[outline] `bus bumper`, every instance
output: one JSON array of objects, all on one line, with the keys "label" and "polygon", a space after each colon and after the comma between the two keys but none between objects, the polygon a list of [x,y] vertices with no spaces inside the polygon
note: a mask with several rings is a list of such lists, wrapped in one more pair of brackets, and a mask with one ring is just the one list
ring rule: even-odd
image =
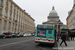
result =
[{"label": "bus bumper", "polygon": [[46,43],[51,44],[55,44],[54,40],[53,42],[45,41],[35,41],[35,43],[44,43],[48,44]]},{"label": "bus bumper", "polygon": [[54,44],[56,43],[44,42],[35,41],[35,43],[39,43],[46,44]]}]

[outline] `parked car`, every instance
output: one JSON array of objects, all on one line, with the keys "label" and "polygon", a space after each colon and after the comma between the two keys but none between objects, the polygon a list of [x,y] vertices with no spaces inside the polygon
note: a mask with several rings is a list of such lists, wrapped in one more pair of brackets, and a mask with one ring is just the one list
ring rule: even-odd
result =
[{"label": "parked car", "polygon": [[6,32],[8,33],[4,33],[5,37],[8,38],[12,38],[12,33],[10,32]]},{"label": "parked car", "polygon": [[18,35],[17,33],[17,37],[23,37],[23,33],[19,33]]},{"label": "parked car", "polygon": [[30,34],[28,34],[28,36],[33,36]]},{"label": "parked car", "polygon": [[12,37],[16,37],[16,33],[15,35],[13,32]]},{"label": "parked car", "polygon": [[5,38],[5,35],[2,33],[0,33],[0,38]]},{"label": "parked car", "polygon": [[23,34],[24,37],[28,37],[27,36],[26,32],[25,34]]},{"label": "parked car", "polygon": [[32,35],[33,36],[35,36],[34,32]]}]

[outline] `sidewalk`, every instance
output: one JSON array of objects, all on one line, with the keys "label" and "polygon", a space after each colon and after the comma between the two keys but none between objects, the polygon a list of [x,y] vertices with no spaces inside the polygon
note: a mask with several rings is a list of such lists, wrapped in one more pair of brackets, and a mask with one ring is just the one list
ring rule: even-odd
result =
[{"label": "sidewalk", "polygon": [[75,40],[73,41],[66,41],[66,42],[68,46],[66,47],[64,43],[62,43],[61,47],[60,44],[62,40],[60,39],[58,43],[58,50],[75,50]]}]

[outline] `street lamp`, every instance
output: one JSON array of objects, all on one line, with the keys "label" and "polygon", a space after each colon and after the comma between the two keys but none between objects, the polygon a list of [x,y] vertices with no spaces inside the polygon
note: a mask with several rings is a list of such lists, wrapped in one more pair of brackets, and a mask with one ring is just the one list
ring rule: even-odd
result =
[{"label": "street lamp", "polygon": [[59,31],[58,32],[60,36],[60,21],[59,19],[59,23],[58,27]]}]

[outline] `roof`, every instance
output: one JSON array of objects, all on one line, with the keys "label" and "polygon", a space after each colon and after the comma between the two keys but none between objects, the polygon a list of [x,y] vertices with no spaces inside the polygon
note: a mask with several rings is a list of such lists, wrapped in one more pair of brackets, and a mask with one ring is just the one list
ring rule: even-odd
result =
[{"label": "roof", "polygon": [[51,12],[50,11],[49,16],[58,16],[58,15],[53,5]]},{"label": "roof", "polygon": [[66,19],[67,20],[69,18],[73,11],[74,6],[75,8],[75,3],[73,6],[73,7],[68,16]]}]

